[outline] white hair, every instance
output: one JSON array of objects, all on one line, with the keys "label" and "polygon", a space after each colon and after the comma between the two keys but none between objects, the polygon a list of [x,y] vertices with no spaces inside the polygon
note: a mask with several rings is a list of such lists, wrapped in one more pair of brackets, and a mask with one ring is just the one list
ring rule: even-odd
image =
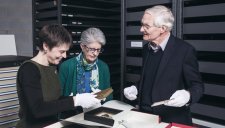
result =
[{"label": "white hair", "polygon": [[158,6],[155,6],[151,8],[146,9],[145,12],[146,13],[152,15],[154,17],[153,24],[154,26],[159,27],[165,26],[167,29],[167,31],[171,31],[173,26],[174,21],[174,17],[170,9],[166,7],[161,5],[156,5]]},{"label": "white hair", "polygon": [[105,45],[106,43],[105,35],[104,34],[101,30],[97,28],[92,27],[90,28],[89,28],[82,32],[81,37],[81,44],[89,44],[95,42],[97,42],[101,44],[101,45]]}]

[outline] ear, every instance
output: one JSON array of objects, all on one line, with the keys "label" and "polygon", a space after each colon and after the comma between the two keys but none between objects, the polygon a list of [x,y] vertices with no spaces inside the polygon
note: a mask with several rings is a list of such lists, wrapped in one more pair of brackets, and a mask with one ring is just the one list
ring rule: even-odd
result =
[{"label": "ear", "polygon": [[84,47],[83,44],[80,43],[80,47],[82,50],[83,51],[84,51]]},{"label": "ear", "polygon": [[161,33],[164,33],[167,29],[167,27],[166,26],[162,26],[160,29]]},{"label": "ear", "polygon": [[49,50],[49,49],[48,45],[44,42],[43,45],[43,50],[45,51]]}]

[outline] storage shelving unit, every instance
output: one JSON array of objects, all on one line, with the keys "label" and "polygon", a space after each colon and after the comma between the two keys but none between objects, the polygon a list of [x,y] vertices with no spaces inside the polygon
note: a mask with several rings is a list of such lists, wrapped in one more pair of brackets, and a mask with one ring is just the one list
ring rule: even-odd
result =
[{"label": "storage shelving unit", "polygon": [[[73,44],[72,48],[68,51],[68,58],[72,57],[76,55],[81,51],[80,46],[80,36],[82,31],[90,27],[97,27],[101,29],[105,34],[107,43],[104,47],[104,52],[99,55],[99,58],[106,62],[109,66],[111,75],[111,85],[114,90],[114,99],[120,99],[120,86],[121,82],[120,77],[121,66],[120,59],[121,52],[120,47],[121,46],[120,39],[120,14],[121,4],[120,0],[77,0],[73,1],[69,0],[34,0],[34,42],[38,41],[38,33],[40,28],[47,24],[51,24],[53,23],[58,24],[62,24],[71,34],[73,38]],[[34,46],[34,55],[37,51]]]},{"label": "storage shelving unit", "polygon": [[[142,40],[142,34],[140,31],[140,22],[145,9],[146,9],[157,4],[161,4],[167,6],[174,9],[174,5],[172,4],[172,0],[151,0],[153,1],[141,0],[138,1],[134,0],[125,0],[124,4],[122,5],[123,7],[124,12],[122,18],[124,33],[123,47],[124,50],[122,54],[124,55],[124,61],[121,63],[124,65],[123,72],[124,72],[123,76],[124,78],[122,82],[123,84],[123,88],[124,88],[133,84],[137,84],[140,78],[141,69],[142,63],[142,47],[145,43],[147,43]],[[175,32],[176,26],[175,25],[173,32],[174,30]]]},{"label": "storage shelving unit", "polygon": [[[204,121],[206,127],[222,127],[219,125],[225,126],[225,92],[225,69],[224,71],[225,63],[225,42],[224,44],[225,36],[225,31],[223,27],[221,27],[225,25],[225,11],[224,7],[225,5],[225,1],[219,0],[212,1],[196,0],[198,1],[190,0],[183,0],[183,2],[180,6],[182,9],[182,14],[181,20],[183,21],[181,34],[182,38],[194,46],[198,50],[199,69],[201,73],[203,80],[205,84],[205,90],[204,95],[200,101],[191,108],[192,112],[196,123]],[[218,125],[212,125],[216,123]]]},{"label": "storage shelving unit", "polygon": [[12,56],[11,55],[7,56],[0,56],[0,127],[3,128],[15,127],[16,123],[18,120],[18,116],[19,104],[17,92],[16,87],[16,77],[19,67],[23,61],[29,59],[29,57],[16,56]]},{"label": "storage shelving unit", "polygon": [[225,36],[224,26],[225,24],[225,8],[224,10],[225,2],[222,0],[215,0],[211,1],[199,0],[138,0],[125,0],[122,4],[122,23],[123,25],[121,29],[125,31],[121,34],[125,36],[122,40],[123,48],[122,55],[124,59],[121,63],[122,63],[122,77],[125,79],[122,79],[122,88],[129,86],[138,82],[140,77],[140,72],[142,64],[142,47],[145,43],[142,39],[142,35],[139,30],[140,30],[140,21],[145,9],[158,4],[164,5],[171,8],[175,16],[175,25],[172,32],[175,35],[185,40],[191,44],[196,48],[198,57],[199,65],[199,69],[201,73],[204,83],[205,91],[203,96],[201,100],[196,104],[191,107],[191,109],[193,116],[193,122],[200,125],[208,127],[225,127],[225,92],[225,69],[224,71],[225,63],[224,59],[225,55],[225,42],[224,44]]}]

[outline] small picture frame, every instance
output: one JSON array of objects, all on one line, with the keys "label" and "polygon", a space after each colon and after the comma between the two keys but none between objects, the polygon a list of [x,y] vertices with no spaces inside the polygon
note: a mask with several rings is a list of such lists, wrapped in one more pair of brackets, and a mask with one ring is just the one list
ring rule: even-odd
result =
[{"label": "small picture frame", "polygon": [[105,107],[101,107],[97,108],[88,112],[84,113],[84,119],[87,120],[103,124],[111,126],[113,126],[114,123],[113,116],[123,111],[121,110],[116,109]]}]

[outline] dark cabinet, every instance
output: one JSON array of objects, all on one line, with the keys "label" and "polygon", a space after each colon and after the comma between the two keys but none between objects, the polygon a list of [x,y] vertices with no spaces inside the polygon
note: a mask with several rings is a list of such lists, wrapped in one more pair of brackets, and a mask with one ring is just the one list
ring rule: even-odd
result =
[{"label": "dark cabinet", "polygon": [[29,57],[17,56],[8,55],[6,56],[0,56],[0,121],[0,127],[3,128],[15,127],[16,123],[19,119],[18,118],[19,104],[17,92],[16,87],[16,77],[19,67],[25,60],[29,59]]},{"label": "dark cabinet", "polygon": [[[101,29],[104,33],[106,37],[106,45],[102,48],[104,48],[104,52],[99,55],[99,58],[106,62],[109,66],[111,75],[111,85],[114,90],[114,99],[120,99],[120,88],[121,80],[120,76],[121,72],[121,41],[120,37],[121,33],[120,27],[121,11],[121,0],[34,0],[34,42],[38,41],[38,33],[41,27],[47,24],[62,24],[71,34],[73,38],[73,44],[72,48],[68,51],[68,58],[72,57],[76,55],[81,51],[80,46],[80,36],[82,31],[90,27],[97,27]],[[38,52],[34,46],[34,53]]]},{"label": "dark cabinet", "polygon": [[225,23],[225,11],[224,7],[225,5],[225,1],[219,0],[212,1],[196,0],[124,0],[122,3],[122,21],[123,27],[120,29],[124,30],[122,34],[123,36],[123,48],[122,55],[124,59],[122,62],[122,67],[123,72],[122,76],[125,79],[122,79],[123,87],[124,88],[139,81],[140,77],[140,73],[142,65],[142,46],[145,44],[142,40],[142,35],[139,30],[140,30],[140,21],[144,12],[144,10],[152,6],[160,4],[171,8],[175,16],[175,24],[172,32],[174,35],[183,39],[194,46],[196,48],[199,65],[199,69],[203,79],[204,83],[205,90],[204,95],[200,101],[192,106],[191,107],[193,118],[194,123],[200,124],[204,126],[211,127],[221,127],[225,125],[224,120],[225,122],[225,79],[225,67],[225,42],[224,44],[225,36],[224,37],[225,31],[223,27]]}]

